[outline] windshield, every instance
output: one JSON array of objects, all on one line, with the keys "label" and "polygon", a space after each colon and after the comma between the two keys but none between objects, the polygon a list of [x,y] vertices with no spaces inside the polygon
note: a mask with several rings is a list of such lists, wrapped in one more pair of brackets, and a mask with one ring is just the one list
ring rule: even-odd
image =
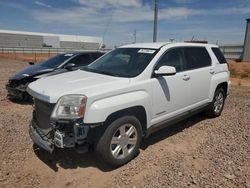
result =
[{"label": "windshield", "polygon": [[157,52],[157,50],[153,49],[131,48],[118,48],[105,55],[98,59],[93,63],[83,69],[87,71],[99,73],[113,76],[124,77],[134,77],[140,74],[147,66],[153,58]]},{"label": "windshield", "polygon": [[57,55],[41,63],[41,66],[51,68],[55,68],[62,64],[64,62],[68,59],[72,57],[75,54],[59,54],[61,55]]}]

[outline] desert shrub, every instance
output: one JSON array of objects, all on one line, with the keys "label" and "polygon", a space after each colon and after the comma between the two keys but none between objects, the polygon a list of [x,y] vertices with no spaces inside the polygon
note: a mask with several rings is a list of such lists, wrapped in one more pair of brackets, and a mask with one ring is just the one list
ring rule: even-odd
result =
[{"label": "desert shrub", "polygon": [[243,78],[249,78],[249,74],[246,72],[244,72],[240,74],[240,77]]},{"label": "desert shrub", "polygon": [[230,75],[233,77],[236,77],[237,75],[237,73],[235,69],[231,69],[230,71]]}]

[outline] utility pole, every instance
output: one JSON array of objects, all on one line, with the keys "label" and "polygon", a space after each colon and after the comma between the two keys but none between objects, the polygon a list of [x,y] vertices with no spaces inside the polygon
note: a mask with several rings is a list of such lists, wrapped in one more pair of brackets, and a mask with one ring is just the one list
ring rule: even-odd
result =
[{"label": "utility pole", "polygon": [[153,42],[156,42],[157,40],[157,28],[158,14],[158,0],[155,0],[154,13],[154,27],[153,38]]},{"label": "utility pole", "polygon": [[137,41],[137,31],[135,29],[133,34],[134,36],[134,43],[138,42]]}]

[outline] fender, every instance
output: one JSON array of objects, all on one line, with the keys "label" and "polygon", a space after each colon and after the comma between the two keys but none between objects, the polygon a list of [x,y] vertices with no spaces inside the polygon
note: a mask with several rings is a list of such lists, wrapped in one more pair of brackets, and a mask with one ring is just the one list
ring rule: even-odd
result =
[{"label": "fender", "polygon": [[140,90],[138,91],[134,91],[132,92],[119,94],[114,96],[110,96],[105,98],[94,101],[90,104],[86,106],[88,106],[85,115],[84,119],[84,123],[90,123],[105,122],[105,121],[109,115],[113,114],[115,112],[128,108],[136,106],[141,106],[145,108],[147,117],[147,122],[150,122],[151,116],[152,115],[148,113],[152,111],[151,110],[150,98],[149,94],[145,91],[144,90]]},{"label": "fender", "polygon": [[209,101],[212,102],[214,95],[215,91],[217,87],[220,83],[227,82],[229,85],[228,81],[229,79],[229,75],[228,72],[221,72],[216,74],[212,77],[211,84],[209,95]]}]

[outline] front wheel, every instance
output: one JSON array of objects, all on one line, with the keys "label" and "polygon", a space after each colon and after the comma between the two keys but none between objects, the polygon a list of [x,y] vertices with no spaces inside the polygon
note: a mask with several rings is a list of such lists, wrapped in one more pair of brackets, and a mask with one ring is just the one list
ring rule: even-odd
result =
[{"label": "front wheel", "polygon": [[132,116],[126,116],[118,119],[111,123],[106,130],[103,135],[100,139],[97,144],[96,150],[100,155],[100,156],[104,161],[113,166],[120,166],[128,162],[133,159],[136,155],[138,153],[142,138],[142,129],[141,125],[139,121],[136,117]]},{"label": "front wheel", "polygon": [[222,88],[218,88],[215,92],[213,102],[211,103],[206,111],[206,114],[210,117],[216,117],[220,116],[222,111],[224,107],[225,97],[225,92]]}]

